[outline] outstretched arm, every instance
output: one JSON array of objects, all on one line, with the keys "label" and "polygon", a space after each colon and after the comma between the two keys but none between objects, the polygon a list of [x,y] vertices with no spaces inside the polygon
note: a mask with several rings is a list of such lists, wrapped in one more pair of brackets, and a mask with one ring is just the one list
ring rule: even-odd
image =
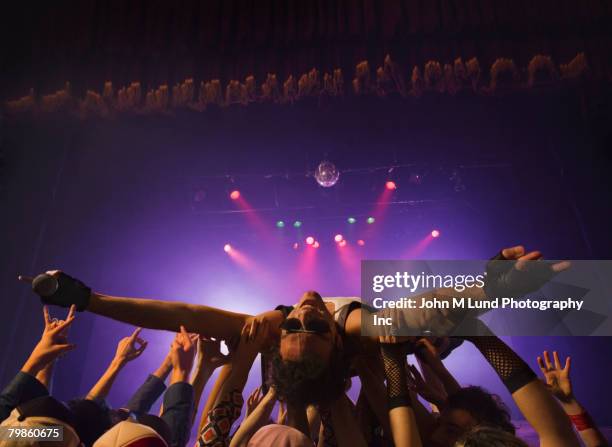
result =
[{"label": "outstretched arm", "polygon": [[[118,297],[94,292],[82,282],[58,270],[54,270],[38,276],[33,283],[33,288],[41,297],[44,303],[67,307],[72,304],[76,304],[78,310],[85,310],[126,323],[143,328],[167,330],[179,333],[181,324],[191,332],[195,332],[208,337],[226,339],[239,335],[242,328],[250,316],[245,314],[231,312],[207,306],[179,302],[137,298]],[[32,278],[20,277],[23,281],[32,282]]]},{"label": "outstretched arm", "polygon": [[561,406],[572,422],[586,447],[601,447],[608,446],[608,442],[605,438],[584,407],[578,402],[573,393],[573,389],[570,374],[571,360],[568,356],[562,368],[558,353],[554,350],[553,355],[554,362],[551,362],[548,351],[544,351],[543,356],[537,358],[538,364],[546,381],[546,385],[549,391],[559,402]]},{"label": "outstretched arm", "polygon": [[141,328],[137,328],[131,336],[123,338],[118,344],[116,353],[114,357],[104,373],[87,394],[86,399],[92,400],[99,399],[105,399],[110,391],[119,373],[127,363],[135,359],[140,356],[147,346],[147,342],[140,338],[139,335]]},{"label": "outstretched arm", "polygon": [[579,443],[574,433],[567,417],[544,385],[524,361],[507,345],[501,340],[493,335],[484,337],[467,337],[482,354],[495,370],[502,381],[508,389],[521,412],[539,435],[542,447],[578,447]]},{"label": "outstretched arm", "polygon": [[178,332],[181,325],[185,326],[189,332],[194,332],[204,336],[223,339],[228,339],[239,334],[250,315],[237,313],[206,306],[186,303],[148,299],[117,297],[92,292],[87,310],[96,314],[144,328],[159,329]]}]

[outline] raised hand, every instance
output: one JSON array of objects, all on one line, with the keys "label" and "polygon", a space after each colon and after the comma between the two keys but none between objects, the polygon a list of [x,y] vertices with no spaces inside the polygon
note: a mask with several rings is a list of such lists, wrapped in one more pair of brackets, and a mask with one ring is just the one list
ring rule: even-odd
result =
[{"label": "raised hand", "polygon": [[189,374],[192,369],[197,346],[198,335],[188,333],[183,325],[180,326],[180,331],[176,336],[171,346],[171,350],[170,355],[173,367],[172,379],[171,382],[173,383],[177,381],[188,381]]},{"label": "raised hand", "polygon": [[435,405],[439,408],[445,404],[447,396],[436,388],[427,383],[418,370],[414,365],[407,365],[407,372],[408,386],[410,390],[418,394],[431,403]]},{"label": "raised hand", "polygon": [[544,376],[546,386],[553,395],[562,402],[570,402],[573,398],[572,386],[570,376],[571,358],[567,357],[562,368],[557,351],[553,351],[553,363],[551,363],[548,351],[544,351],[542,356],[537,357],[538,364]]},{"label": "raised hand", "polygon": [[487,278],[485,284],[485,291],[490,298],[501,296],[510,296],[519,297],[528,293],[538,290],[557,274],[567,269],[572,265],[569,261],[564,261],[553,263],[543,261],[542,252],[536,251],[526,252],[524,246],[517,246],[504,249],[487,264]]},{"label": "raised hand", "polygon": [[270,336],[270,325],[268,320],[264,318],[256,317],[246,324],[243,328],[241,334],[241,339],[240,343],[242,349],[254,350],[256,354],[263,349]]},{"label": "raised hand", "polygon": [[22,369],[22,371],[35,375],[48,364],[54,361],[61,355],[75,348],[75,345],[68,343],[68,330],[75,318],[76,306],[71,306],[69,311],[65,320],[50,319],[48,308],[44,305],[43,312],[45,326],[40,340],[33,350],[30,356]]},{"label": "raised hand", "polygon": [[247,400],[246,417],[248,417],[262,401],[264,396],[261,389],[261,385],[260,387],[255,388],[248,398]]},{"label": "raised hand", "polygon": [[143,328],[136,328],[132,335],[124,338],[119,341],[114,359],[121,364],[125,364],[139,357],[143,353],[147,346],[147,342],[138,336]]},{"label": "raised hand", "polygon": [[221,353],[220,346],[222,340],[215,340],[200,336],[197,345],[197,364],[213,370],[231,361],[231,353],[226,355]]}]

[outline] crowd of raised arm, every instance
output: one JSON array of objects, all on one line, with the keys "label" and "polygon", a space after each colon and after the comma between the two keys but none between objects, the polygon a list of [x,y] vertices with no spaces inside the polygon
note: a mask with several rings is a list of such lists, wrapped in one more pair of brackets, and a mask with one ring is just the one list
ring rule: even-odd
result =
[{"label": "crowd of raised arm", "polygon": [[[147,347],[140,328],[118,342],[116,352],[105,370],[84,397],[62,403],[49,394],[55,361],[77,347],[69,341],[69,330],[76,317],[73,305],[64,320],[51,319],[47,306],[43,307],[44,327],[42,337],[21,369],[0,395],[0,417],[3,427],[22,428],[48,426],[63,426],[63,442],[54,445],[79,446],[188,446],[193,424],[198,421],[197,437],[191,444],[199,446],[388,446],[407,447],[430,446],[527,446],[517,437],[507,409],[498,397],[477,386],[462,387],[445,366],[440,355],[449,344],[449,338],[381,337],[379,345],[380,368],[360,356],[352,358],[351,369],[360,380],[360,389],[355,403],[347,396],[350,378],[343,393],[318,403],[279,395],[274,383],[267,381],[254,390],[245,402],[243,394],[250,370],[259,353],[266,350],[266,341],[270,335],[269,320],[256,317],[242,328],[240,339],[228,343],[232,350],[226,355],[221,353],[220,342],[189,332],[181,325],[167,355],[121,408],[111,409],[105,401],[117,377],[128,363],[137,360]],[[544,352],[536,361],[542,373],[542,379],[502,340],[494,336],[463,338],[473,344],[507,388],[523,416],[537,432],[541,446],[607,446],[607,442],[573,392],[570,376],[570,357],[561,362],[557,352]],[[207,382],[218,367],[220,372],[205,401],[200,406],[200,399]],[[159,414],[152,414],[152,405],[163,395]],[[5,441],[1,445],[25,445]],[[271,415],[278,406],[277,418]]]},{"label": "crowd of raised arm", "polygon": [[[460,345],[471,343],[507,389],[521,414],[536,432],[541,447],[603,447],[609,444],[591,417],[575,397],[570,376],[571,358],[561,361],[557,351],[527,362],[502,340],[483,329],[478,336],[438,337],[361,336],[361,320],[368,311],[357,301],[333,302],[310,290],[293,306],[284,305],[255,316],[187,303],[110,296],[91,291],[84,283],[60,271],[50,271],[31,282],[44,303],[69,308],[65,320],[51,319],[49,307],[43,306],[44,328],[42,337],[17,375],[0,393],[0,446],[186,447],[320,446],[475,447],[527,446],[517,434],[508,410],[500,398],[477,384],[461,385],[443,362]],[[118,342],[116,353],[85,396],[65,403],[50,396],[55,360],[78,347],[70,342],[69,331],[78,311],[87,310],[135,326],[132,333]],[[147,347],[141,328],[172,331],[176,334],[169,351],[156,370],[142,377],[142,383],[120,408],[109,408],[106,398],[127,363],[137,361]],[[540,288],[542,275],[531,278],[525,263],[542,259],[541,253],[518,246],[502,250],[493,260],[511,261],[489,269],[487,293],[520,289],[522,293]],[[44,428],[61,428],[63,440],[6,439],[7,430],[40,434]],[[245,396],[246,381],[259,355],[262,373],[261,382]],[[566,263],[538,264],[539,273],[545,268],[544,281],[566,267]],[[153,411],[153,405],[163,395],[160,411]],[[539,378],[528,363],[538,366],[543,376]],[[205,387],[218,368],[213,385]],[[229,353],[220,351],[223,340]]]}]

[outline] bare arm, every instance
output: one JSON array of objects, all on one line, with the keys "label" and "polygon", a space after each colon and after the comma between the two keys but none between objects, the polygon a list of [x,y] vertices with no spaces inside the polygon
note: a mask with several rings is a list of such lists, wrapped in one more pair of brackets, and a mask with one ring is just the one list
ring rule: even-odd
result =
[{"label": "bare arm", "polygon": [[497,337],[489,336],[485,337],[468,337],[494,369],[510,392],[519,409],[538,434],[543,447],[578,447],[579,443],[573,431],[568,418],[544,385],[527,365],[513,350]]},{"label": "bare arm", "polygon": [[36,374],[36,379],[44,385],[48,389],[50,394],[52,394],[52,387],[53,371],[55,362],[50,362],[41,370]]},{"label": "bare arm", "polygon": [[268,423],[272,411],[276,402],[276,394],[274,388],[271,387],[258,405],[243,421],[231,440],[230,447],[242,447],[246,446],[253,435],[262,427]]},{"label": "bare arm", "polygon": [[209,413],[212,409],[215,403],[223,385],[228,378],[232,370],[232,364],[230,363],[222,367],[218,376],[211,391],[208,396],[207,400],[204,407],[202,411],[199,425],[198,430],[199,434],[204,426],[205,426],[207,419]]},{"label": "bare arm", "polygon": [[451,395],[460,390],[461,386],[445,366],[439,357],[437,350],[433,344],[427,339],[419,339],[416,344],[417,348],[417,358],[422,365],[422,370],[426,380],[428,379],[427,375],[429,374],[433,383],[440,383],[443,387],[443,389],[447,395]]},{"label": "bare arm", "polygon": [[177,302],[137,298],[114,297],[97,293],[92,293],[87,310],[96,314],[144,328],[159,329],[178,332],[182,324],[188,331],[195,332],[208,337],[227,339],[239,335],[249,315],[226,311],[208,306]]},{"label": "bare arm", "polygon": [[230,360],[229,356],[223,355],[220,351],[220,341],[212,341],[199,336],[198,345],[198,351],[195,371],[192,373],[191,381],[194,391],[194,409],[192,423],[195,419],[203,390],[216,368],[225,364]]},{"label": "bare arm", "polygon": [[609,445],[607,441],[595,423],[591,418],[584,407],[577,401],[573,393],[573,388],[570,376],[571,358],[567,357],[562,367],[557,351],[553,351],[553,360],[552,363],[548,351],[544,351],[543,356],[537,358],[538,364],[546,382],[546,386],[549,392],[557,399],[564,411],[573,422],[582,440],[586,447],[601,447]]},{"label": "bare arm", "polygon": [[[106,398],[119,373],[128,362],[140,356],[146,347],[146,342],[138,337],[141,329],[137,328],[131,336],[123,338],[118,344],[117,351],[114,357],[104,373],[87,394],[86,399],[92,400],[95,399],[102,399]],[[139,348],[135,345],[139,343]]]}]

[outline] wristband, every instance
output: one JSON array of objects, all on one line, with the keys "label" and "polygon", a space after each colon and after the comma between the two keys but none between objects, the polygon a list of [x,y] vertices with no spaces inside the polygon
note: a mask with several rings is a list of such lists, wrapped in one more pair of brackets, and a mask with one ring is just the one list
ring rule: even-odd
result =
[{"label": "wristband", "polygon": [[583,431],[589,429],[591,429],[595,427],[594,423],[590,415],[585,411],[576,415],[568,415],[570,420],[575,427],[577,431]]}]

